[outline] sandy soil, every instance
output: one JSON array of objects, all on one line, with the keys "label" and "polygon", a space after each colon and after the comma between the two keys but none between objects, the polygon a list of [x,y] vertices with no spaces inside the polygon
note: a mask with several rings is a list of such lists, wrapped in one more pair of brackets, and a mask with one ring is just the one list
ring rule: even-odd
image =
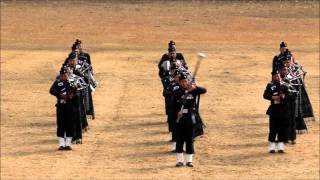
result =
[{"label": "sandy soil", "polygon": [[[104,3],[98,1],[90,3],[62,2],[13,2],[1,1],[1,180],[68,179],[315,179],[319,179],[319,2],[242,2],[171,2],[163,1],[159,2],[121,3],[116,1]],[[192,71],[196,60],[196,53],[201,50],[209,56],[201,65],[197,83],[207,88],[209,92],[202,98],[201,107],[202,115],[208,127],[205,136],[196,141],[195,168],[175,168],[175,155],[169,152],[168,136],[161,85],[157,75],[157,61],[166,50],[167,42],[172,39],[176,40],[178,51],[183,52]],[[308,72],[306,84],[315,111],[316,121],[308,122],[309,132],[299,136],[296,146],[287,146],[287,153],[283,155],[271,155],[267,153],[268,117],[264,114],[269,103],[261,97],[265,87],[270,78],[272,56],[278,53],[278,45],[281,40],[287,41],[296,58]],[[72,152],[57,152],[54,98],[48,94],[49,88],[73,42],[76,37],[82,38],[86,50],[91,54],[96,75],[101,84],[94,97],[97,120],[89,122],[91,129],[84,136],[84,144],[75,146]]]}]

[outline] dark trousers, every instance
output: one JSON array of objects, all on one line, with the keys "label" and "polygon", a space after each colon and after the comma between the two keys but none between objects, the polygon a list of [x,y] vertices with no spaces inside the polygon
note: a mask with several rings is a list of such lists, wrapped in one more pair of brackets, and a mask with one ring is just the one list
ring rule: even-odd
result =
[{"label": "dark trousers", "polygon": [[89,99],[89,109],[85,109],[87,110],[86,114],[88,115],[92,115],[92,119],[95,119],[95,114],[93,101],[92,92],[92,91],[89,87],[89,95],[88,93]]},{"label": "dark trousers", "polygon": [[165,111],[167,115],[168,115],[170,108],[170,101],[172,97],[171,95],[166,95],[168,94],[164,95],[165,101]]},{"label": "dark trousers", "polygon": [[177,117],[177,113],[175,109],[174,97],[171,95],[166,95],[165,98],[166,109],[167,119],[168,127],[168,131],[174,133],[176,119]]},{"label": "dark trousers", "polygon": [[71,103],[67,103],[65,104],[57,104],[56,106],[57,124],[57,136],[60,137],[64,137],[66,133],[66,137],[73,137],[74,130],[72,114],[72,105]]},{"label": "dark trousers", "polygon": [[285,123],[284,125],[285,119],[281,118],[270,117],[269,122],[269,132],[268,141],[272,142],[276,142],[276,138],[277,136],[278,142],[286,142],[287,140],[287,128]]},{"label": "dark trousers", "polygon": [[86,91],[82,90],[80,94],[80,114],[82,126],[83,129],[87,127],[88,127],[88,123],[86,115]]},{"label": "dark trousers", "polygon": [[72,110],[73,118],[73,125],[74,129],[73,140],[74,140],[82,139],[82,128],[83,130],[82,123],[81,110],[78,103],[74,103],[73,106],[73,112]]},{"label": "dark trousers", "polygon": [[172,141],[176,141],[177,133],[176,126],[177,112],[173,110],[171,111],[169,111],[168,118],[168,122],[169,132],[173,133],[172,134]]},{"label": "dark trousers", "polygon": [[186,153],[189,154],[193,154],[194,152],[193,138],[194,136],[194,126],[190,117],[191,116],[185,116],[187,117],[182,117],[179,122],[180,123],[176,123],[176,136],[176,149],[177,153],[181,153],[183,152],[183,148],[185,142],[186,144]]}]

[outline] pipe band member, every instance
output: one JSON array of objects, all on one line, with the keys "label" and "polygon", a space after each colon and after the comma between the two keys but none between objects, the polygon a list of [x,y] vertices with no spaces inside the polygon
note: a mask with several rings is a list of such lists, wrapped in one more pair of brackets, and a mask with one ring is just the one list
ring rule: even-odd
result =
[{"label": "pipe band member", "polygon": [[269,144],[269,152],[274,154],[277,149],[279,153],[284,153],[284,143],[288,140],[287,132],[290,127],[291,119],[291,104],[292,100],[295,96],[295,91],[291,89],[291,87],[286,83],[282,81],[280,75],[278,71],[274,71],[272,74],[272,80],[267,86],[264,92],[263,97],[271,102],[271,103],[266,113],[269,115],[269,134],[268,138]]},{"label": "pipe band member", "polygon": [[196,98],[198,95],[206,93],[206,89],[202,87],[197,86],[189,81],[185,74],[181,74],[179,78],[179,84],[185,93],[182,94],[180,101],[180,105],[181,109],[177,116],[176,127],[177,135],[176,139],[177,141],[176,148],[177,154],[177,158],[176,167],[183,166],[183,148],[185,142],[186,144],[186,165],[189,167],[193,167],[193,163],[194,145],[193,146],[194,140],[194,130],[196,123]]},{"label": "pipe band member", "polygon": [[59,146],[58,150],[72,150],[71,145],[72,138],[74,135],[74,124],[73,119],[74,121],[73,114],[73,108],[72,99],[74,98],[74,94],[72,93],[70,84],[68,81],[68,77],[69,79],[66,69],[61,69],[60,74],[56,80],[55,80],[50,89],[50,94],[56,97],[57,99],[56,107],[57,127],[57,134],[58,138]]}]

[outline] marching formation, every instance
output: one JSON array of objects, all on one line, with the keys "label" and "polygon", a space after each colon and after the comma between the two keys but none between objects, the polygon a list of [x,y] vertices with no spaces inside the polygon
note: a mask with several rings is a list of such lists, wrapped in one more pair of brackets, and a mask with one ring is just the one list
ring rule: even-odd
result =
[{"label": "marching formation", "polygon": [[82,133],[88,131],[89,127],[87,119],[87,116],[91,116],[92,120],[96,118],[95,117],[92,94],[94,93],[97,83],[93,76],[93,69],[91,63],[90,55],[82,50],[82,44],[81,40],[77,39],[72,46],[71,50],[72,50],[62,65],[60,72],[50,89],[50,94],[57,98],[56,108],[57,124],[57,133],[59,146],[58,150],[72,150],[71,144],[82,144]]},{"label": "marching formation", "polygon": [[159,73],[163,87],[163,94],[165,101],[165,109],[167,117],[168,128],[171,140],[170,141],[172,146],[170,151],[177,153],[176,167],[180,167],[184,165],[183,146],[186,145],[186,165],[189,167],[193,167],[194,141],[197,136],[203,135],[203,129],[204,125],[199,112],[200,95],[206,93],[206,89],[196,85],[195,80],[196,73],[200,63],[201,57],[199,57],[196,68],[193,74],[189,72],[187,64],[182,53],[176,53],[176,46],[174,41],[170,41],[168,44],[168,52],[163,55],[158,65]]},{"label": "marching formation", "polygon": [[[163,55],[158,65],[159,73],[163,87],[163,94],[165,101],[165,108],[171,145],[171,152],[177,153],[176,167],[180,167],[184,165],[184,151],[186,154],[186,166],[193,167],[194,142],[196,137],[203,135],[205,126],[199,113],[200,95],[206,93],[206,89],[196,84],[196,75],[200,64],[205,55],[201,53],[198,54],[198,60],[194,72],[190,72],[184,57],[182,53],[176,53],[176,45],[174,41],[168,42],[168,52]],[[308,95],[305,88],[304,80],[307,73],[296,61],[292,54],[287,47],[286,43],[282,42],[280,45],[280,54],[274,57],[272,68],[272,80],[267,86],[264,92],[263,97],[271,102],[267,112],[269,116],[269,152],[274,154],[277,150],[280,153],[284,153],[284,147],[286,143],[296,144],[296,134],[307,132],[307,127],[305,121],[306,118],[314,118],[313,111]],[[92,96],[97,86],[97,83],[93,76],[93,70],[89,53],[83,52],[81,40],[77,39],[72,46],[71,52],[63,63],[59,74],[56,78],[50,89],[50,94],[57,98],[56,108],[57,122],[57,133],[59,146],[58,150],[72,150],[71,144],[82,144],[82,133],[87,132],[89,128],[87,117],[95,118]]]},{"label": "marching formation", "polygon": [[285,144],[296,144],[296,133],[303,133],[308,130],[304,119],[310,118],[314,120],[313,110],[307,92],[306,92],[304,80],[307,73],[300,64],[297,63],[294,57],[288,48],[286,42],[281,42],[280,47],[280,54],[273,59],[272,72],[272,79],[265,89],[263,97],[271,102],[267,112],[269,116],[269,134],[268,138],[269,144],[269,152],[274,154],[277,150],[280,153],[284,153],[284,148]]}]

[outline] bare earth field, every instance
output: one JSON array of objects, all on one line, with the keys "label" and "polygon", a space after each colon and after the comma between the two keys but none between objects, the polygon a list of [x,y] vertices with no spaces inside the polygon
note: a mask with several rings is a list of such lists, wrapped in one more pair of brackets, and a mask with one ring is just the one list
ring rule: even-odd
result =
[{"label": "bare earth field", "polygon": [[[44,2],[40,1],[14,2],[1,1],[1,180],[94,179],[227,179],[263,179],[267,180],[319,179],[319,2],[230,2],[166,1],[133,3],[129,1],[91,2]],[[162,94],[162,86],[157,74],[157,64],[162,54],[166,52],[167,44],[170,39],[176,40],[178,51],[183,53],[192,71],[196,61],[196,53],[201,50],[209,56],[202,64],[197,80],[198,84],[207,88],[207,94],[201,98],[201,113],[208,127],[205,131],[205,136],[196,141],[195,168],[175,168],[176,155],[169,152],[169,148],[166,119]],[[272,59],[278,52],[278,46],[281,41],[286,41],[298,61],[308,72],[306,79],[307,89],[315,111],[316,121],[307,121],[309,132],[298,136],[297,144],[286,146],[287,153],[283,155],[271,155],[267,153],[268,116],[264,115],[269,103],[261,97],[270,77]],[[75,38],[82,38],[85,50],[91,54],[95,73],[100,85],[94,97],[96,120],[89,122],[91,129],[84,136],[84,145],[75,145],[72,152],[57,152],[55,116],[55,98],[48,93],[50,87]]]}]

